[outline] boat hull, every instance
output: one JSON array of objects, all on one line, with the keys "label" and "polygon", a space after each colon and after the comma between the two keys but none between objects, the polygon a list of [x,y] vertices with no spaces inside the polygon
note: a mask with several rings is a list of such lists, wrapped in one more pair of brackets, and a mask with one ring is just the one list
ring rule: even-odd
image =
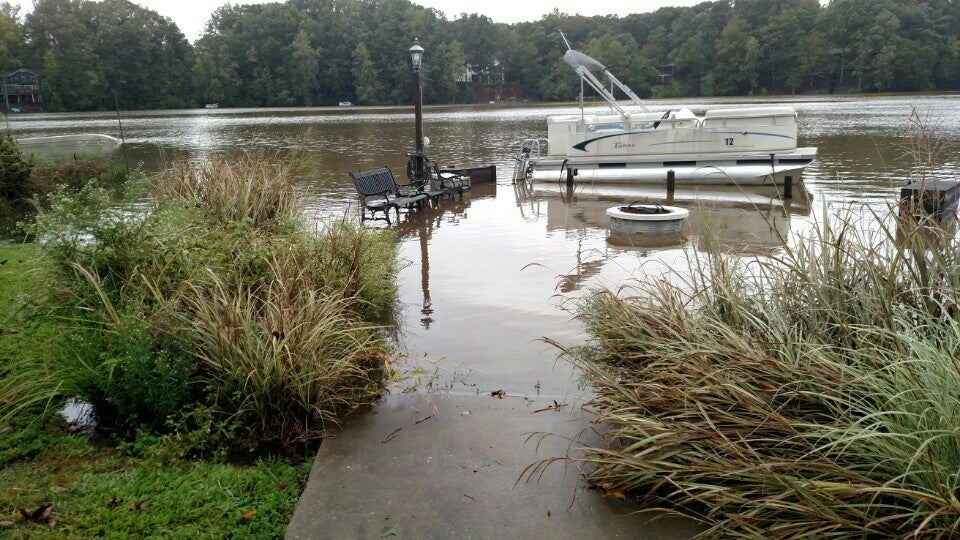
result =
[{"label": "boat hull", "polygon": [[702,184],[713,185],[782,185],[788,176],[798,183],[803,170],[815,157],[817,148],[801,148],[789,153],[692,156],[673,155],[669,156],[587,158],[544,158],[531,162],[532,170],[529,177],[532,182],[549,182],[566,181],[569,169],[573,171],[575,183],[648,184],[665,183],[669,172],[673,171],[676,185]]}]

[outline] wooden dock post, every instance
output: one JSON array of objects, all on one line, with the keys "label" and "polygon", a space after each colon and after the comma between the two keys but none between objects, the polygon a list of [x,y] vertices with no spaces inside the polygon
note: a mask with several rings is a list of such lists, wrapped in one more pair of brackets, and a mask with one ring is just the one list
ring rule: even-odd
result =
[{"label": "wooden dock post", "polygon": [[788,175],[784,177],[784,182],[783,199],[793,199],[793,176]]},{"label": "wooden dock post", "polygon": [[900,214],[901,218],[909,216],[917,220],[926,217],[931,218],[942,225],[948,224],[955,220],[957,203],[960,198],[960,182],[949,180],[922,180],[911,183],[901,188],[900,205]]},{"label": "wooden dock post", "polygon": [[576,174],[576,169],[569,167],[567,167],[566,184],[568,188],[573,187],[574,183],[574,177]]},{"label": "wooden dock post", "polygon": [[666,201],[669,203],[674,200],[675,184],[675,170],[668,170],[666,179],[667,185],[667,196]]}]

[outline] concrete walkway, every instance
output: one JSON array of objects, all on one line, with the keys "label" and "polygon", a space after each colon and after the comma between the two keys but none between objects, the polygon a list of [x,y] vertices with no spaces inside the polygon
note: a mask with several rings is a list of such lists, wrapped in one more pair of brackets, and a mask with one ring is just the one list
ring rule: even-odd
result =
[{"label": "concrete walkway", "polygon": [[[588,490],[576,466],[556,463],[530,480],[523,470],[540,459],[576,453],[576,445],[567,440],[578,437],[588,421],[575,403],[567,403],[559,410],[534,411],[554,405],[553,397],[506,396],[503,400],[486,393],[478,395],[392,395],[372,412],[359,416],[332,438],[324,440],[287,533],[289,539],[354,538],[595,538],[688,538],[699,531],[695,523],[679,518],[636,513],[638,506]],[[545,438],[530,435],[537,433],[555,434]]]}]

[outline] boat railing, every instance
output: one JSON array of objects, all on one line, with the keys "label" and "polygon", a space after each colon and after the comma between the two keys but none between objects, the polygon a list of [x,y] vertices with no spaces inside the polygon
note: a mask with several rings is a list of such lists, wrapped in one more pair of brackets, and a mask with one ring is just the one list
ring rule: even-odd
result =
[{"label": "boat railing", "polygon": [[529,138],[522,141],[520,150],[515,158],[515,166],[513,176],[514,181],[526,180],[530,175],[532,167],[541,157],[543,152],[546,150],[548,142],[546,138]]}]

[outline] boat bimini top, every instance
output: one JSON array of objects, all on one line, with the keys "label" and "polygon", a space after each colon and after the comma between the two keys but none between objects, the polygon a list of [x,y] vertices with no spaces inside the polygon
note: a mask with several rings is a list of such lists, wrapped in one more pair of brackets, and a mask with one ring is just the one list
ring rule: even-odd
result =
[{"label": "boat bimini top", "polygon": [[[561,31],[560,34],[568,48],[563,57],[564,62],[572,68],[581,77],[581,82],[585,82],[607,101],[610,106],[621,114],[627,114],[618,103],[612,92],[614,85],[625,93],[631,101],[645,112],[650,112],[641,99],[625,84],[618,79],[601,63],[595,59],[579,51],[573,49]],[[607,77],[611,84],[611,88],[609,91],[594,74],[594,71],[600,72]],[[580,103],[583,108],[583,93],[581,83]]]}]

